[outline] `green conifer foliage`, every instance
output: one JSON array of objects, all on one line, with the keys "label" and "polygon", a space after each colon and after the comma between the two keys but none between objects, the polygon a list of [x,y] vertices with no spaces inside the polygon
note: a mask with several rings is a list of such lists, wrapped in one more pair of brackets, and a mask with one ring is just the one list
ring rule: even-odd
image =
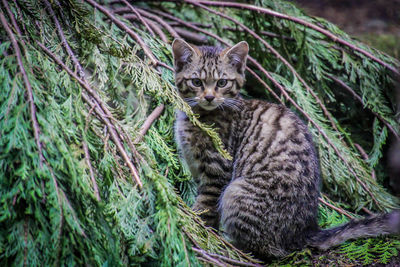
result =
[{"label": "green conifer foliage", "polygon": [[[291,4],[281,1],[252,1],[252,6],[238,3],[201,1],[176,1],[15,0],[11,1],[1,0],[0,8],[0,266],[48,266],[69,265],[119,266],[147,264],[157,266],[239,265],[256,266],[258,262],[232,246],[213,230],[205,227],[189,207],[195,197],[195,186],[187,169],[180,162],[173,139],[174,110],[184,110],[193,122],[209,134],[218,150],[226,157],[230,158],[212,125],[203,125],[175,90],[170,45],[174,37],[180,36],[197,43],[227,45],[245,39],[251,46],[247,77],[248,85],[242,92],[247,97],[258,97],[285,104],[299,114],[309,125],[320,153],[324,194],[335,200],[321,199],[320,222],[323,228],[344,222],[361,210],[382,211],[399,207],[399,200],[381,186],[387,175],[383,164],[388,136],[399,136],[399,126],[395,116],[393,98],[393,80],[400,65],[398,61],[352,39],[333,25],[321,19],[309,17]],[[351,241],[333,251],[337,262],[386,263],[398,254],[399,242],[392,238]],[[275,263],[295,263],[307,250]],[[330,39],[320,28],[345,42]],[[362,157],[363,150],[367,151],[368,159]],[[371,178],[376,171],[377,180]]]}]

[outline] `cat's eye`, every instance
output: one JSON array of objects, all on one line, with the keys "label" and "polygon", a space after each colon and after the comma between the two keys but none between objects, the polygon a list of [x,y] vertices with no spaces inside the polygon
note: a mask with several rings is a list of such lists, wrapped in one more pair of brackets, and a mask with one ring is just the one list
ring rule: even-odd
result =
[{"label": "cat's eye", "polygon": [[198,87],[202,86],[202,81],[200,79],[196,78],[191,80],[193,86]]},{"label": "cat's eye", "polygon": [[225,79],[221,79],[217,81],[217,87],[222,87],[226,86],[227,82],[227,80]]}]

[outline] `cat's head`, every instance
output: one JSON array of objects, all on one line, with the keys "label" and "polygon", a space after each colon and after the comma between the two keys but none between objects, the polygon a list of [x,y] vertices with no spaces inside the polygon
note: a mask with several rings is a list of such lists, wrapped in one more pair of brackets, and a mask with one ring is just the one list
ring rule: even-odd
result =
[{"label": "cat's head", "polygon": [[203,46],[199,47],[187,43],[181,39],[175,39],[172,45],[172,49],[174,58],[175,76],[175,82],[181,96],[191,107],[198,106],[205,110],[214,110],[219,106],[237,108],[237,100],[235,99],[238,95],[240,88],[243,86],[245,78],[244,72],[246,65],[246,61],[249,49],[247,42],[243,41],[229,48],[223,49],[216,47]]}]

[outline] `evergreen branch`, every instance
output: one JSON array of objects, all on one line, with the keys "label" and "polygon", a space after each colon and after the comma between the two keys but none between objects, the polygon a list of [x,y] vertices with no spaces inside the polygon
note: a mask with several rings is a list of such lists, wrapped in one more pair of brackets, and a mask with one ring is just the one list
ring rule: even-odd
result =
[{"label": "evergreen branch", "polygon": [[384,119],[381,115],[374,111],[366,105],[363,102],[362,98],[359,96],[357,94],[353,89],[344,82],[338,78],[331,75],[326,76],[331,79],[341,86],[341,87],[345,89],[357,100],[361,103],[364,108],[368,108],[376,117],[386,125],[397,139],[398,140],[400,140],[400,136],[399,134],[388,121]]},{"label": "evergreen branch", "polygon": [[138,174],[138,171],[129,158],[126,152],[116,131],[113,126],[110,122],[108,118],[111,117],[106,114],[110,112],[106,109],[109,112],[104,113],[101,104],[102,102],[96,99],[98,96],[89,85],[87,82],[81,79],[74,73],[68,67],[40,42],[36,40],[36,42],[46,53],[48,55],[59,65],[72,77],[87,91],[94,97],[97,103],[93,103],[89,98],[89,97],[82,93],[82,97],[91,107],[95,106],[95,110],[98,114],[101,120],[103,120],[107,127],[110,133],[113,140],[132,174],[134,179],[139,186],[142,187],[142,183]]},{"label": "evergreen branch", "polygon": [[[369,159],[369,158],[368,154],[365,151],[359,144],[355,143],[354,145],[360,153],[363,158],[367,163]],[[376,177],[374,169],[372,169],[371,175],[373,180],[376,180]]]},{"label": "evergreen branch", "polygon": [[276,50],[255,32],[237,20],[221,12],[214,10],[196,2],[189,0],[184,1],[193,5],[204,9],[219,16],[231,21],[237,25],[239,25],[243,30],[247,32],[259,41],[280,60],[283,64],[287,66],[294,76],[302,83],[309,93],[314,97],[316,101],[323,111],[331,123],[332,127],[338,132],[340,131],[337,129],[335,120],[333,119],[331,115],[322,102],[312,89],[308,85],[302,77],[298,73],[290,63]]},{"label": "evergreen branch", "polygon": [[160,106],[156,107],[153,111],[147,118],[143,124],[139,131],[138,136],[135,140],[134,143],[138,143],[141,142],[141,141],[153,123],[162,113],[164,109],[164,105],[162,103]]},{"label": "evergreen branch", "polygon": [[[19,40],[17,41],[21,42],[22,46],[24,47],[26,46],[25,42],[22,37],[23,36],[21,32],[17,22],[14,15],[13,14],[6,0],[2,0],[4,6],[10,19],[15,31],[16,31],[17,35],[19,38]],[[14,0],[14,4],[17,5],[16,0]]]},{"label": "evergreen branch", "polygon": [[230,7],[242,9],[246,9],[269,15],[294,22],[305,26],[323,34],[334,42],[339,43],[350,48],[351,51],[356,51],[371,59],[376,62],[390,70],[394,73],[400,76],[399,70],[376,57],[367,51],[356,46],[342,39],[328,31],[318,26],[308,22],[302,19],[294,17],[284,14],[265,8],[247,4],[231,2],[213,1],[197,0],[199,1],[194,2],[191,0],[185,0],[185,2],[193,4],[202,4],[212,6],[226,7]]},{"label": "evergreen branch", "polygon": [[150,35],[154,37],[155,35],[153,31],[146,21],[146,19],[145,21],[139,12],[138,12],[136,8],[131,5],[127,0],[121,0],[131,11],[135,13],[135,14],[139,20],[140,21],[141,21],[148,31],[149,31]]},{"label": "evergreen branch", "polygon": [[[23,64],[21,52],[15,37],[10,28],[3,13],[0,11],[0,20],[10,39],[16,55],[18,65],[23,77],[27,92],[28,96],[28,100],[30,108],[30,116],[32,124],[34,137],[39,154],[39,164],[41,168],[44,161],[44,157],[42,151],[42,145],[40,141],[40,128],[39,124],[37,120],[36,112],[36,108],[34,100],[33,95],[32,87],[25,69]],[[12,26],[19,32],[19,28],[17,24]],[[3,0],[4,7],[8,7],[7,1]],[[13,14],[11,12],[10,17],[13,17]],[[16,24],[15,18],[13,20]]]},{"label": "evergreen branch", "polygon": [[158,10],[146,10],[148,11],[162,16],[179,23],[198,32],[200,32],[217,40],[224,44],[229,45],[227,42],[217,35],[211,32],[209,32],[199,27],[192,23],[187,22],[172,15]]},{"label": "evergreen branch", "polygon": [[156,59],[151,51],[138,34],[137,34],[127,26],[121,21],[115,17],[112,13],[102,6],[94,1],[95,0],[83,0],[99,10],[109,18],[120,28],[129,34],[142,48],[144,52],[151,61],[154,66],[157,66],[158,62],[158,60]]},{"label": "evergreen branch", "polygon": [[[181,203],[183,207],[182,206],[182,211],[193,219],[193,221],[202,226],[206,228],[207,232],[214,236],[216,238],[220,241],[227,247],[228,247],[250,262],[259,263],[258,261],[245,254],[245,253],[235,247],[217,234],[213,229],[209,227],[205,227],[204,222],[198,217],[196,213],[189,209],[188,208],[187,206],[182,203]],[[187,234],[185,230],[184,230],[188,237],[192,240],[193,244],[200,248],[201,246],[193,239],[192,238],[188,232]]]},{"label": "evergreen branch", "polygon": [[[175,27],[180,26],[186,26],[181,22],[186,22],[184,21],[176,21],[177,18],[168,13],[157,10],[151,10],[143,8],[144,9],[149,12],[174,20],[176,22],[168,22],[171,26]],[[281,38],[287,40],[294,41],[296,40],[292,37],[278,34],[272,32],[264,31],[260,31],[260,34],[263,35],[273,38]],[[206,40],[198,35],[192,32],[188,32],[187,34],[188,39],[194,41],[198,43],[204,43],[207,41]],[[225,30],[233,32],[245,32],[243,31],[245,30],[227,26],[222,26],[222,30],[226,31]],[[190,23],[191,25],[203,28],[209,28],[207,29],[214,27],[211,25],[206,25],[201,23],[191,22]],[[115,9],[121,13],[126,12],[126,10],[122,8],[118,9]],[[174,29],[181,35],[185,37],[184,34],[179,32],[182,29],[178,28]],[[189,35],[194,35],[195,36],[191,36]],[[117,11],[115,12],[118,13]]]},{"label": "evergreen branch", "polygon": [[90,159],[90,155],[89,151],[88,146],[85,140],[82,140],[82,144],[85,156],[85,159],[88,166],[89,170],[90,177],[94,188],[95,198],[96,196],[97,201],[101,201],[101,200],[97,183],[95,178],[93,168]]},{"label": "evergreen branch", "polygon": [[53,19],[56,26],[57,32],[61,40],[62,44],[71,58],[74,64],[77,69],[80,78],[84,77],[84,72],[82,67],[72,50],[68,43],[66,39],[63,31],[54,11],[51,6],[51,4],[47,1],[49,0],[43,0],[44,3],[48,12]]}]

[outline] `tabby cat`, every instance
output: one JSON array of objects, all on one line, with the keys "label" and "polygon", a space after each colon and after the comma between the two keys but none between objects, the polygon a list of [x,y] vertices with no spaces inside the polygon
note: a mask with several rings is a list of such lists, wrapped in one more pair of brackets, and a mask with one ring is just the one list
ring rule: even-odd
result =
[{"label": "tabby cat", "polygon": [[244,71],[249,48],[247,43],[243,41],[230,48],[223,49],[216,47],[198,47],[187,43],[181,39],[176,39],[172,45],[174,61],[176,85],[181,96],[199,116],[201,122],[215,125],[227,151],[234,157],[232,161],[223,158],[215,149],[209,136],[191,123],[185,113],[177,110],[176,131],[176,140],[182,156],[188,165],[198,185],[198,194],[193,209],[201,212],[201,216],[208,226],[221,229],[238,248],[251,252],[260,258],[279,257],[308,245],[322,249],[326,249],[351,238],[380,235],[400,232],[400,211],[347,223],[334,229],[322,230],[318,227],[317,218],[320,177],[319,163],[311,136],[306,126],[293,112],[282,106],[258,100],[245,100],[240,97],[239,92],[245,81]]}]

